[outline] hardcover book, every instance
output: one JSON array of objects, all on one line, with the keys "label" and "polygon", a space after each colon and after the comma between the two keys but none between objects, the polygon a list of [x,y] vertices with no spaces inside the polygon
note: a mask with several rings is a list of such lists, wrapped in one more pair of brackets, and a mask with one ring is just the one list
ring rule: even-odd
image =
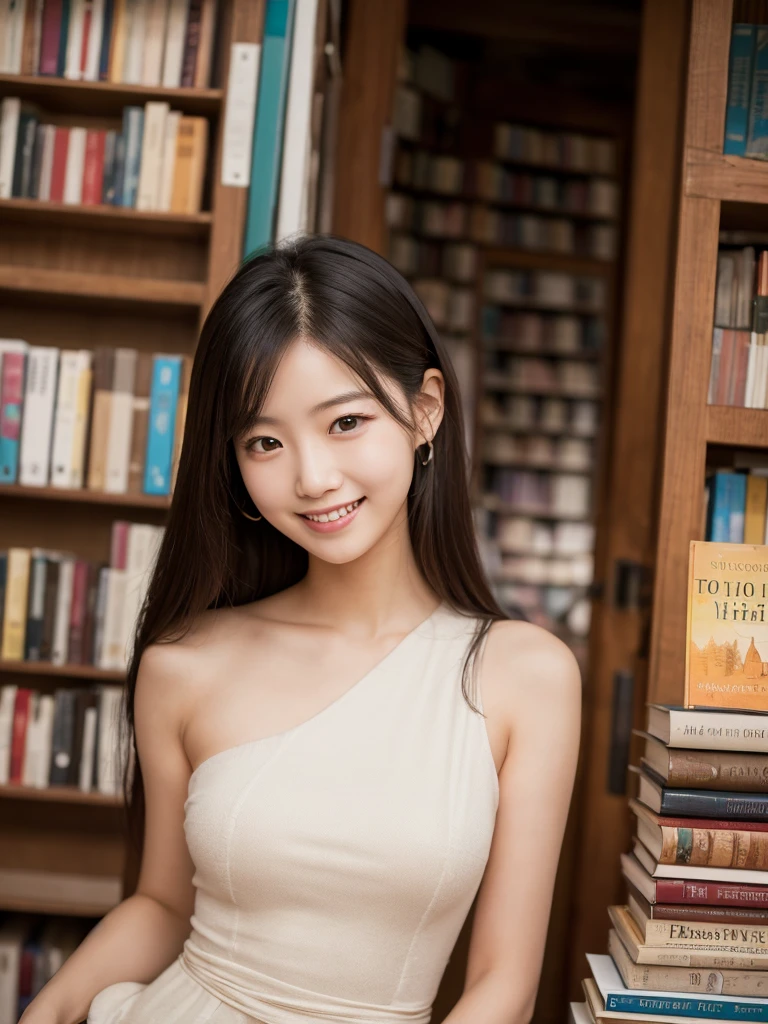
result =
[{"label": "hardcover book", "polygon": [[716,707],[768,712],[768,620],[766,613],[768,590],[768,546],[699,541],[692,541],[690,545],[684,707]]}]

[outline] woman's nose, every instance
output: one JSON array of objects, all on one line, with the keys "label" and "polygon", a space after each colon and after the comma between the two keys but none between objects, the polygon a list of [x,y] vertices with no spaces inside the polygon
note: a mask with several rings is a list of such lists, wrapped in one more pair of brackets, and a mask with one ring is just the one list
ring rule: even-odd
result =
[{"label": "woman's nose", "polygon": [[302,497],[319,497],[329,491],[336,490],[341,484],[343,477],[335,462],[333,455],[325,444],[312,444],[301,447],[298,457],[296,480],[297,494]]}]

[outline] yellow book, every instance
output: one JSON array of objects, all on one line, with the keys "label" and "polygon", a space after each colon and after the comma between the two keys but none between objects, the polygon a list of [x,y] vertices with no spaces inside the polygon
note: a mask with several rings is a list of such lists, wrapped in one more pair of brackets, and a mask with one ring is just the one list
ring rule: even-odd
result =
[{"label": "yellow book", "polygon": [[763,544],[765,537],[766,515],[766,507],[768,503],[768,477],[751,473],[747,476],[744,542],[748,544]]},{"label": "yellow book", "polygon": [[174,179],[171,202],[171,212],[193,214],[200,212],[208,144],[208,120],[203,117],[182,116],[179,121],[174,171]]},{"label": "yellow book", "polygon": [[108,81],[115,83],[123,83],[123,71],[126,42],[126,0],[114,0],[112,32],[108,65]]},{"label": "yellow book", "polygon": [[27,618],[29,580],[31,561],[31,549],[16,547],[8,548],[7,561],[6,592],[3,618],[2,659],[24,660],[24,646]]},{"label": "yellow book", "polygon": [[688,603],[684,707],[715,707],[767,712],[768,705],[768,545],[692,541],[690,545],[688,583]]}]

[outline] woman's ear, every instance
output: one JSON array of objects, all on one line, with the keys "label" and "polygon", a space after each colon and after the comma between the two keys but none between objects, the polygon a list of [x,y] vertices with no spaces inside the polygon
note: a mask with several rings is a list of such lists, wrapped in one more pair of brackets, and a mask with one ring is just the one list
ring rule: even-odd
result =
[{"label": "woman's ear", "polygon": [[430,368],[425,371],[422,383],[422,387],[416,401],[416,425],[419,436],[418,445],[433,440],[436,434],[444,413],[444,378],[442,372],[436,368]]}]

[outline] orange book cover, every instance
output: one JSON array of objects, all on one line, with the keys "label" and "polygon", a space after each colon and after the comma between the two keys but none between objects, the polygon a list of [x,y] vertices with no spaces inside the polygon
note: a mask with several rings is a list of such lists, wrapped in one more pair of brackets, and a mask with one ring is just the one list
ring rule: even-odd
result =
[{"label": "orange book cover", "polygon": [[768,602],[768,546],[697,541],[690,544],[684,707],[715,707],[768,712],[768,618],[765,613]]}]

